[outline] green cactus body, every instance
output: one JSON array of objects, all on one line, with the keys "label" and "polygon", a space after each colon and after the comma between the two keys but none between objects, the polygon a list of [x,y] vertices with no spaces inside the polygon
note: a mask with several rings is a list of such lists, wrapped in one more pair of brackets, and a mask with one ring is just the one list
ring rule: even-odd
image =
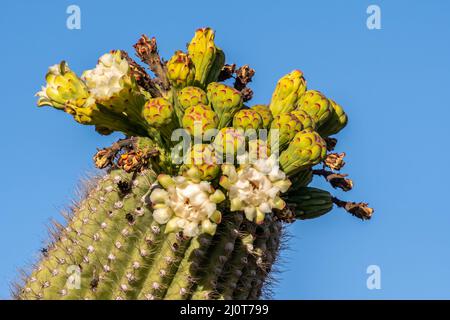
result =
[{"label": "green cactus body", "polygon": [[[233,213],[219,225],[219,229],[214,236],[203,234],[193,238],[184,238],[181,232],[164,234],[164,227],[153,221],[151,205],[148,198],[156,178],[155,173],[149,169],[134,175],[117,169],[110,172],[102,179],[98,179],[97,184],[75,208],[66,228],[61,228],[54,242],[49,246],[48,251],[16,295],[18,299],[215,299],[231,299],[246,295],[250,297],[254,273],[263,282],[267,276],[264,270],[260,270],[253,255],[266,239],[255,237],[256,224],[243,220],[242,214]],[[270,253],[263,247],[258,251],[270,256],[276,255],[276,251]],[[239,285],[247,282],[245,288]]]}]

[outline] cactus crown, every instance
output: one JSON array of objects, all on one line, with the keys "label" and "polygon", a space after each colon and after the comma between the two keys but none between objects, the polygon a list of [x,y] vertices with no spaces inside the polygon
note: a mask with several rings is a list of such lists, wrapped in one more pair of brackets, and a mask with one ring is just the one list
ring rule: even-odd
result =
[{"label": "cactus crown", "polygon": [[[109,147],[99,150],[94,157],[95,166],[108,171],[73,209],[65,227],[56,224],[54,238],[37,266],[17,288],[16,297],[22,299],[254,299],[261,297],[263,286],[277,257],[284,223],[315,218],[327,213],[335,205],[362,219],[369,219],[374,211],[364,203],[345,202],[334,197],[327,191],[308,187],[313,175],[323,176],[333,187],[348,191],[354,186],[349,178],[338,172],[344,165],[344,153],[333,153],[337,140],[331,137],[346,126],[347,116],[341,106],[318,91],[307,89],[303,73],[296,69],[279,80],[267,105],[245,106],[253,94],[248,85],[256,72],[247,65],[237,68],[235,64],[225,64],[225,53],[215,44],[215,32],[208,27],[197,30],[186,51],[177,51],[166,63],[159,55],[156,40],[143,35],[134,46],[137,55],[153,74],[151,75],[124,51],[118,50],[103,55],[96,66],[79,77],[63,62],[50,68],[45,79],[47,83],[38,94],[38,106],[51,106],[72,116],[79,123],[93,126],[100,135],[120,131],[126,136]],[[222,83],[229,78],[235,78],[232,85]],[[323,168],[312,168],[321,163]]]}]

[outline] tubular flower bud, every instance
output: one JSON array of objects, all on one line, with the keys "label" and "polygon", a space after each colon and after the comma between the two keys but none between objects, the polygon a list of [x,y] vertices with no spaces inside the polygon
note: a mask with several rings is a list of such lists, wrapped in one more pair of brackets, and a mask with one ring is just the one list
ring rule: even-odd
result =
[{"label": "tubular flower bud", "polygon": [[170,102],[162,98],[153,98],[148,100],[145,105],[143,109],[142,114],[145,119],[149,125],[156,128],[160,128],[168,125],[172,122],[174,109]]},{"label": "tubular flower bud", "polygon": [[175,99],[175,107],[176,113],[181,125],[182,125],[182,119],[184,115],[185,110],[190,107],[200,104],[204,105],[208,105],[207,97],[205,92],[200,88],[192,86],[189,86],[179,90]]},{"label": "tubular flower bud", "polygon": [[252,129],[256,130],[262,128],[263,124],[262,118],[261,117],[257,111],[250,109],[242,109],[236,113],[233,118],[233,127],[238,128],[240,128],[244,130]]},{"label": "tubular flower bud", "polygon": [[316,130],[316,124],[313,118],[306,112],[302,110],[296,110],[289,112],[296,117],[302,124],[303,129],[309,129]]},{"label": "tubular flower bud", "polygon": [[240,92],[233,88],[223,84],[215,82],[208,84],[207,91],[207,95],[209,102],[214,110],[217,114],[219,119],[218,129],[221,129],[229,124],[233,118],[234,115],[242,106],[243,101]]},{"label": "tubular flower bud", "polygon": [[331,117],[317,130],[322,136],[327,137],[336,134],[344,128],[347,124],[348,118],[342,107],[333,100],[329,98],[329,102],[332,108]]},{"label": "tubular flower bud", "polygon": [[182,88],[190,85],[193,83],[195,76],[195,70],[194,65],[188,55],[180,51],[176,51],[173,57],[168,61],[167,66],[167,72],[169,80],[172,85],[177,88]]},{"label": "tubular flower bud", "polygon": [[327,122],[331,115],[333,110],[328,99],[320,92],[315,90],[307,90],[300,98],[297,105],[297,110],[302,110],[309,114],[313,119],[318,127],[322,126],[323,124]]},{"label": "tubular flower bud", "polygon": [[320,136],[318,133],[310,130],[305,130],[297,133],[287,149],[280,154],[280,164],[284,172],[288,175],[293,175],[298,172],[311,167],[322,161],[326,156],[326,143]]},{"label": "tubular flower bud", "polygon": [[198,104],[199,105],[192,106],[186,109],[184,115],[182,119],[182,124],[185,129],[189,132],[189,134],[195,137],[200,137],[204,135],[207,130],[214,129],[217,127],[218,120],[217,116],[214,112],[209,106]]},{"label": "tubular flower bud", "polygon": [[223,66],[224,66],[225,58],[223,51],[216,47],[214,40],[215,36],[213,30],[209,28],[202,28],[197,30],[193,38],[188,46],[188,52],[195,66],[195,80],[198,85],[203,87],[213,81],[217,81],[218,77]]},{"label": "tubular flower bud", "polygon": [[153,136],[162,136],[166,141],[170,141],[172,133],[175,128],[175,116],[174,109],[171,103],[163,98],[152,98],[147,101],[142,110],[142,116],[150,127],[149,134]]},{"label": "tubular flower bud", "polygon": [[244,134],[242,130],[230,127],[225,127],[227,128],[222,128],[216,136],[213,143],[217,155],[221,161],[225,159],[226,163],[234,163],[234,158],[245,151],[245,138]]},{"label": "tubular flower bud", "polygon": [[305,93],[306,89],[306,82],[301,71],[295,70],[290,73],[286,75],[279,80],[273,93],[270,105],[270,109],[273,115],[276,116],[281,113],[289,112],[295,109],[295,105],[298,99]]},{"label": "tubular flower bud", "polygon": [[261,116],[263,123],[262,128],[267,129],[269,128],[271,123],[273,119],[273,117],[269,107],[266,105],[256,105],[251,108],[251,109],[255,111]]},{"label": "tubular flower bud", "polygon": [[184,169],[191,178],[196,178],[202,180],[210,180],[214,179],[218,175],[220,168],[218,164],[218,160],[215,153],[213,146],[210,144],[194,144],[191,148],[185,157],[184,163],[185,167]]},{"label": "tubular flower bud", "polygon": [[302,124],[297,117],[290,113],[282,113],[274,117],[274,118],[271,124],[269,135],[269,141],[273,150],[284,150],[288,146],[290,142],[298,132],[300,132],[303,128]]},{"label": "tubular flower bud", "polygon": [[333,207],[332,195],[327,191],[315,188],[308,187],[304,187],[297,190],[294,195],[288,197],[288,201],[289,205],[295,212],[297,219],[303,220],[316,218],[321,216],[331,211]]},{"label": "tubular flower bud", "polygon": [[208,103],[207,97],[205,92],[200,88],[191,86],[182,89],[178,94],[178,102],[183,112],[188,108],[192,106],[195,106],[199,104],[207,105]]}]

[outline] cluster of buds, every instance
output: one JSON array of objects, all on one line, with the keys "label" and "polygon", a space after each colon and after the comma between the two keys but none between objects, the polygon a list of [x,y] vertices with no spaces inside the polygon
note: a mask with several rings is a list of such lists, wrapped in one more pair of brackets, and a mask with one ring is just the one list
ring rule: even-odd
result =
[{"label": "cluster of buds", "polygon": [[[153,73],[153,77],[123,51],[117,50],[103,55],[93,70],[87,70],[79,78],[64,62],[50,68],[46,78],[47,84],[39,93],[38,106],[48,105],[71,114],[79,123],[94,125],[102,135],[121,130],[126,136],[140,137],[128,144],[122,142],[99,151],[94,158],[97,168],[118,167],[127,172],[137,172],[148,168],[159,174],[159,187],[153,190],[150,197],[155,221],[166,226],[165,232],[182,232],[186,236],[192,237],[203,233],[214,234],[222,215],[243,212],[249,221],[262,224],[269,214],[288,222],[321,216],[336,205],[359,217],[370,218],[373,211],[364,203],[341,202],[326,191],[308,187],[314,175],[322,176],[334,187],[346,191],[352,190],[353,182],[340,172],[343,166],[345,153],[331,153],[338,141],[333,137],[346,126],[348,119],[342,107],[320,91],[308,89],[303,72],[295,69],[281,78],[276,85],[268,104],[247,105],[253,93],[248,86],[255,74],[254,70],[247,65],[237,68],[235,64],[225,64],[225,53],[216,45],[214,31],[208,27],[196,31],[185,52],[178,50],[167,62],[159,56],[155,38],[141,37],[135,47],[137,55]],[[185,143],[177,144],[173,137],[184,137]],[[236,79],[233,86],[223,82],[230,78]]]}]

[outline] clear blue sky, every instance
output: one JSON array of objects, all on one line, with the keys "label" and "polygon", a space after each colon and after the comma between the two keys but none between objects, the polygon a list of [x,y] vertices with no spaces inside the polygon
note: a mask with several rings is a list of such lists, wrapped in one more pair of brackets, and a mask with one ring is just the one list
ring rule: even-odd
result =
[{"label": "clear blue sky", "polygon": [[[341,197],[367,201],[377,209],[372,222],[360,222],[339,209],[320,219],[295,223],[291,228],[290,250],[284,253],[283,273],[278,276],[279,282],[275,287],[275,298],[310,299],[450,298],[450,247],[449,170],[445,164],[450,158],[448,145],[450,108],[448,93],[450,86],[450,1],[382,1],[378,0],[304,1],[120,1],[15,1],[0,3],[1,72],[2,168],[0,187],[0,298],[9,298],[8,284],[16,277],[16,268],[26,265],[37,252],[46,236],[44,225],[69,203],[79,179],[93,170],[91,158],[97,147],[107,146],[119,136],[100,137],[92,128],[78,125],[62,112],[37,108],[34,95],[43,83],[47,67],[65,58],[77,72],[93,67],[100,55],[112,49],[132,50],[131,46],[142,33],[158,36],[161,54],[167,58],[177,49],[183,49],[197,27],[210,26],[217,30],[216,41],[226,52],[228,62],[251,65],[257,72],[251,87],[255,90],[254,103],[268,103],[277,79],[294,68],[303,69],[310,88],[319,89],[342,104],[350,117],[349,125],[339,136],[338,150],[348,152],[345,170],[355,180],[355,189]],[[366,27],[366,8],[371,4],[380,5],[382,12],[382,29],[370,31]],[[81,7],[82,30],[67,30],[66,25],[66,9],[72,3]],[[368,290],[366,269],[370,264],[381,267],[381,290]],[[319,179],[315,185],[325,186]]]}]

